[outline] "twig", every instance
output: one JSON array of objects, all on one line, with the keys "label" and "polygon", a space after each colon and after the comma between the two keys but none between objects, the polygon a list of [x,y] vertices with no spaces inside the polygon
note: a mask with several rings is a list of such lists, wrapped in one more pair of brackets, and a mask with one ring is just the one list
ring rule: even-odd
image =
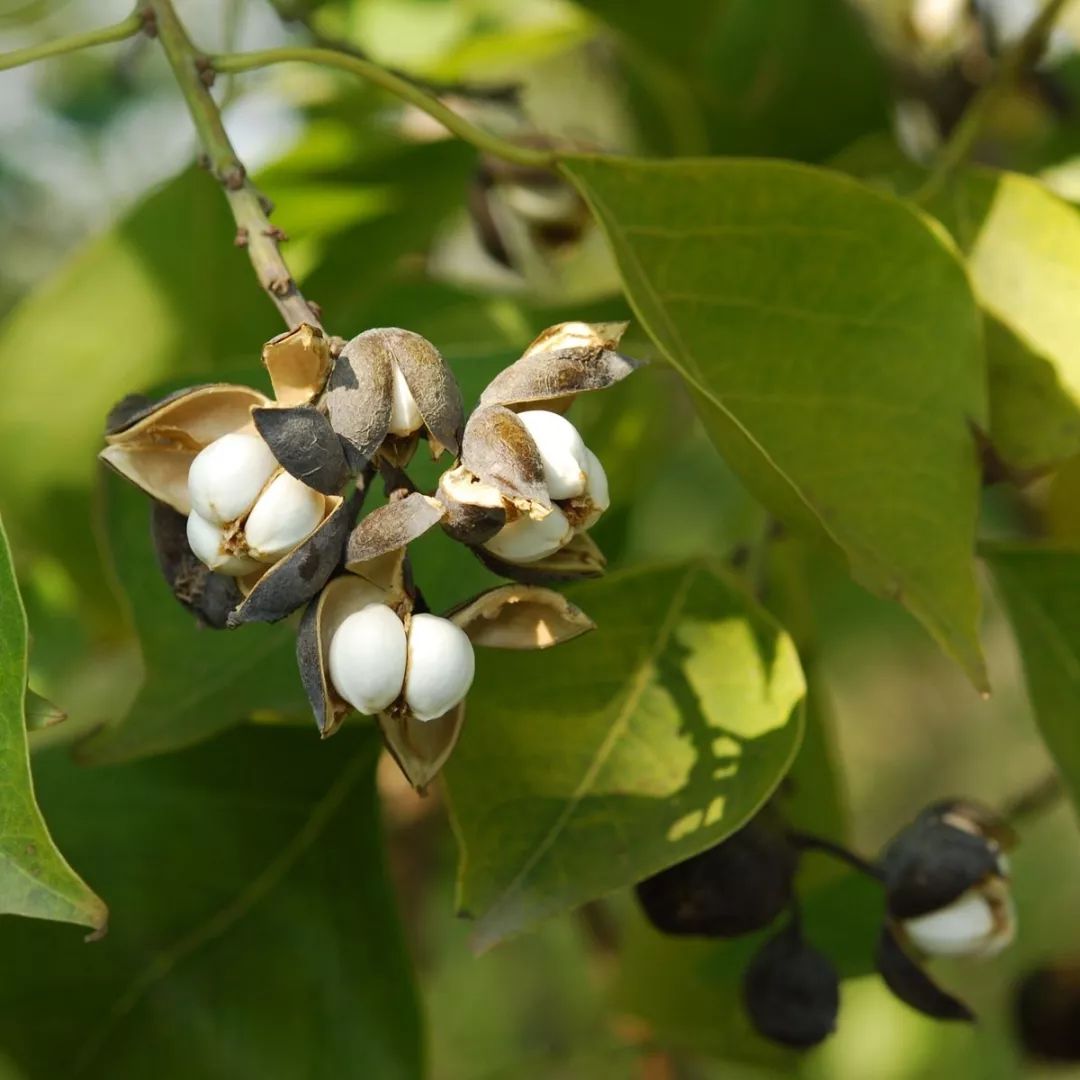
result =
[{"label": "twig", "polygon": [[[489,103],[517,104],[520,97],[520,86],[514,82],[484,86],[455,82],[438,82],[412,77],[394,68],[387,68],[394,74],[413,83],[434,96],[451,95]],[[282,22],[301,25],[315,46],[342,52],[364,60],[370,59],[366,52],[348,40],[327,35],[318,29],[310,12],[293,7],[287,0],[269,0]]]},{"label": "twig", "polygon": [[220,111],[209,90],[213,80],[213,69],[207,58],[194,47],[174,10],[171,0],[147,0],[147,8],[155,20],[157,33],[186,102],[205,152],[207,166],[223,187],[237,226],[236,244],[246,247],[258,279],[291,329],[305,323],[321,327],[318,311],[303,297],[279,249],[284,234],[270,223],[269,214],[272,207],[248,179],[244,166],[235,153],[223,125]]},{"label": "twig", "polygon": [[1066,793],[1059,774],[1055,771],[1046,775],[1033,785],[1012,797],[1002,809],[1002,816],[1012,825],[1018,824],[1021,820],[1037,816],[1056,805]]},{"label": "twig", "polygon": [[967,160],[989,114],[999,101],[1041,56],[1048,36],[1061,10],[1068,0],[1047,0],[1044,7],[1015,45],[1003,55],[993,75],[972,99],[941,151],[936,166],[923,184],[911,197],[913,201],[925,205],[941,192],[955,170]]},{"label": "twig", "polygon": [[857,871],[875,880],[882,881],[882,873],[879,867],[838,843],[815,835],[795,831],[788,834],[789,841],[800,851],[818,851],[831,856],[845,863]]},{"label": "twig", "polygon": [[33,62],[99,45],[123,41],[139,34],[147,24],[147,16],[141,8],[137,8],[133,13],[120,22],[98,29],[70,35],[24,48],[0,54],[0,71],[14,68]]},{"label": "twig", "polygon": [[405,78],[357,56],[331,49],[308,47],[284,47],[270,50],[214,56],[208,61],[214,71],[231,74],[259,69],[282,63],[311,63],[344,71],[386,90],[430,115],[454,135],[488,154],[524,166],[538,168],[553,168],[558,159],[556,152],[528,147],[508,141],[475,125],[431,95]]}]

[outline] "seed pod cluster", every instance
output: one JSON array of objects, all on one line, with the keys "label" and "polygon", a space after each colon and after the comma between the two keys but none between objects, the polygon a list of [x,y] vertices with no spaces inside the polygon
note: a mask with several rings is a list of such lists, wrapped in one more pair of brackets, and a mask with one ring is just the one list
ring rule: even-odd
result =
[{"label": "seed pod cluster", "polygon": [[[830,960],[807,940],[795,886],[800,852],[817,850],[835,856],[874,879],[884,890],[885,918],[872,951],[877,970],[890,990],[910,1007],[938,1020],[974,1020],[969,1007],[937,985],[922,965],[932,956],[983,958],[992,956],[1009,943],[1016,928],[1005,851],[1016,839],[1006,824],[989,809],[967,800],[949,800],[930,805],[893,839],[876,864],[868,863],[834,842],[787,829],[775,803],[719,844],[639,882],[636,896],[648,920],[662,933],[720,938],[740,937],[768,928],[787,908],[792,914],[785,927],[757,947],[742,976],[743,1005],[754,1028],[765,1039],[800,1050],[815,1046],[835,1030],[839,1007],[839,978]],[[1050,1056],[1074,1052],[1068,1026],[1078,1015],[1080,979],[1037,974],[1024,985],[1017,1007],[1018,1026],[1032,1053]],[[1072,988],[1054,1003],[1061,1019],[1047,1024],[1031,1002],[1050,988]]]},{"label": "seed pod cluster", "polygon": [[[415,332],[396,328],[366,330],[334,351],[322,330],[305,325],[272,339],[262,350],[274,397],[231,383],[196,386],[155,402],[137,395],[124,399],[109,415],[102,460],[153,498],[157,560],[174,595],[210,628],[280,620],[302,608],[297,649],[300,671],[321,735],[331,735],[350,711],[377,718],[388,748],[412,783],[421,789],[435,776],[456,743],[475,670],[474,645],[521,649],[547,648],[593,628],[586,615],[540,583],[602,573],[603,557],[585,533],[608,506],[607,476],[564,413],[577,394],[606,388],[637,366],[615,351],[624,325],[566,323],[548,330],[484,391],[484,402],[467,424],[457,383],[435,347]],[[407,546],[435,525],[517,583],[488,590],[441,615],[428,611],[412,573]],[[417,491],[405,471],[422,441],[436,460],[448,453],[452,460],[433,494]],[[361,518],[362,504],[376,475],[383,478],[390,501]]]}]

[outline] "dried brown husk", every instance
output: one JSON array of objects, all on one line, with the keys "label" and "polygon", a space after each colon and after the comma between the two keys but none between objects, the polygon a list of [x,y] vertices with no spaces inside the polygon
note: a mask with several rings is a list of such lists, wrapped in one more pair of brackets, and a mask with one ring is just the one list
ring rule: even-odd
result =
[{"label": "dried brown husk", "polygon": [[481,406],[498,404],[514,409],[526,406],[541,407],[558,412],[565,412],[578,394],[609,388],[636,370],[640,363],[615,351],[628,323],[622,322],[589,324],[571,321],[548,328],[530,345],[521,358],[496,376],[484,391],[480,400]]},{"label": "dried brown husk", "polygon": [[499,404],[478,408],[469,419],[463,436],[462,463],[479,481],[492,487],[521,510],[529,512],[551,508],[551,502],[544,479],[543,466],[539,452],[530,434],[515,413]]},{"label": "dried brown husk", "polygon": [[460,452],[464,417],[463,405],[460,390],[449,368],[434,345],[417,333],[396,328],[371,331],[381,334],[385,346],[401,372],[417,405],[427,431],[432,456],[437,459],[445,449],[456,455]]},{"label": "dried brown husk", "polygon": [[299,626],[297,638],[297,657],[300,674],[320,732],[324,738],[335,732],[352,707],[336,693],[329,679],[327,655],[330,642],[334,633],[348,615],[371,603],[389,603],[394,598],[390,593],[369,581],[347,573],[331,579],[306,610]]},{"label": "dried brown husk", "polygon": [[426,722],[418,721],[405,709],[392,709],[378,715],[378,722],[387,748],[412,786],[422,793],[438,774],[452,752],[461,732],[465,715],[465,702],[461,701],[441,717]]},{"label": "dried brown husk", "polygon": [[256,428],[282,467],[293,476],[324,495],[337,495],[347,479],[348,467],[341,443],[325,415],[313,406],[307,404],[289,407],[254,408],[252,415]]},{"label": "dried brown husk", "polygon": [[525,564],[507,562],[483,547],[476,547],[472,549],[483,564],[498,575],[526,584],[550,584],[599,577],[603,575],[606,567],[606,559],[597,545],[586,533],[579,533],[571,541],[558,551],[540,560]]},{"label": "dried brown husk", "polygon": [[106,448],[99,453],[100,459],[157,501],[165,503],[186,516],[191,510],[187,487],[187,477],[191,463],[200,450],[222,436],[247,427],[251,422],[251,408],[269,405],[269,399],[249,387],[229,384],[209,384],[174,393],[151,406],[126,410],[118,417],[113,417],[113,429],[106,437]]},{"label": "dried brown husk", "polygon": [[222,629],[226,627],[229,614],[243,598],[236,579],[210,570],[189,548],[186,533],[186,518],[167,504],[155,501],[152,505],[152,539],[158,563],[164,577],[177,600],[197,617],[204,626],[214,629]]},{"label": "dried brown husk", "polygon": [[330,372],[332,363],[329,344],[322,330],[305,323],[274,338],[263,347],[262,360],[268,371],[276,400],[282,406],[287,407],[309,403],[323,390]]},{"label": "dried brown husk", "polygon": [[240,587],[247,595],[229,616],[228,625],[233,628],[250,622],[275,622],[285,617],[313,598],[323,587],[340,564],[351,521],[355,512],[354,502],[338,496],[326,496],[326,512],[322,523],[299,545],[263,572],[240,580]]},{"label": "dried brown husk", "polygon": [[396,499],[368,514],[350,534],[346,548],[345,565],[347,570],[361,569],[363,565],[396,550],[405,548],[407,544],[418,538],[441,521],[447,510],[438,500],[417,491],[402,498]]},{"label": "dried brown husk", "polygon": [[471,546],[483,544],[496,535],[506,523],[507,515],[503,497],[497,489],[482,482],[462,465],[446,472],[440,477],[437,497],[444,506],[443,528],[452,539]]},{"label": "dried brown husk", "polygon": [[329,379],[324,401],[331,425],[346,445],[352,468],[357,471],[373,458],[387,436],[392,408],[392,367],[390,353],[383,345],[377,331],[366,331],[347,342],[337,357]]},{"label": "dried brown husk", "polygon": [[449,618],[467,634],[474,645],[517,650],[533,650],[544,649],[570,640],[594,629],[596,624],[579,608],[558,592],[538,586],[512,584],[494,588],[467,602],[449,614]]}]

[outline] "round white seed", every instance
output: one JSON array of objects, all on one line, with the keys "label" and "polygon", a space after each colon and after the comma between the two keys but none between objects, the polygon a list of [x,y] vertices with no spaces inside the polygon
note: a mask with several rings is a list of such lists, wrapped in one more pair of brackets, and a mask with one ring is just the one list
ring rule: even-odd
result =
[{"label": "round white seed", "polygon": [[251,573],[260,567],[260,563],[253,559],[244,556],[227,553],[224,549],[224,529],[220,525],[208,521],[195,511],[188,516],[186,529],[188,543],[193,553],[212,570],[228,576],[238,577]]},{"label": "round white seed", "polygon": [[327,663],[330,682],[340,696],[362,714],[372,715],[386,708],[396,700],[401,693],[405,677],[407,658],[406,632],[402,621],[392,609],[382,603],[372,603],[347,616],[333,634],[328,649]]},{"label": "round white seed", "polygon": [[505,525],[484,547],[498,557],[510,563],[525,564],[535,562],[556,552],[573,538],[574,532],[565,515],[558,507],[553,507],[551,513],[541,521],[537,521],[526,515],[521,516]]},{"label": "round white seed", "polygon": [[423,417],[408,385],[397,363],[392,363],[392,402],[389,429],[390,433],[399,436],[406,436],[411,434],[423,425]]},{"label": "round white seed", "polygon": [[904,921],[904,930],[913,944],[927,955],[950,956],[967,956],[980,954],[992,944],[995,938],[996,924],[991,904],[977,891],[970,891],[940,910]]},{"label": "round white seed", "polygon": [[324,496],[289,474],[282,473],[272,481],[256,502],[244,525],[246,543],[252,555],[264,562],[274,562],[289,552],[314,531],[323,518],[325,507]]},{"label": "round white seed", "polygon": [[408,662],[404,691],[405,700],[415,718],[422,721],[429,721],[440,717],[460,702],[469,691],[475,672],[475,661],[472,644],[465,632],[447,619],[428,614],[419,614],[412,617],[408,638]]},{"label": "round white seed", "polygon": [[206,521],[222,524],[239,519],[251,508],[278,465],[269,447],[258,435],[234,432],[223,436],[206,446],[193,460],[188,473],[188,488],[192,508]]},{"label": "round white seed", "polygon": [[551,498],[557,500],[572,498],[583,495],[587,483],[588,451],[577,429],[560,414],[544,410],[529,410],[519,413],[518,417],[532,438],[538,450],[543,465],[545,485]]}]

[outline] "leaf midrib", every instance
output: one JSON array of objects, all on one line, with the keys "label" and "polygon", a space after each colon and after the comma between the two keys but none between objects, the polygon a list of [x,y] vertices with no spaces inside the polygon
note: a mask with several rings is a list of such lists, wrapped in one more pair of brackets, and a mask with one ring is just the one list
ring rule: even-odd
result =
[{"label": "leaf midrib", "polygon": [[667,646],[679,617],[682,613],[691,584],[702,568],[693,564],[685,572],[682,579],[676,587],[652,645],[632,679],[626,698],[611,723],[607,733],[594,753],[579,782],[554,821],[515,876],[479,920],[473,936],[474,947],[485,948],[494,942],[489,926],[498,922],[499,914],[520,890],[531,873],[552,848],[585,798],[637,708],[654,674],[655,664]]}]

